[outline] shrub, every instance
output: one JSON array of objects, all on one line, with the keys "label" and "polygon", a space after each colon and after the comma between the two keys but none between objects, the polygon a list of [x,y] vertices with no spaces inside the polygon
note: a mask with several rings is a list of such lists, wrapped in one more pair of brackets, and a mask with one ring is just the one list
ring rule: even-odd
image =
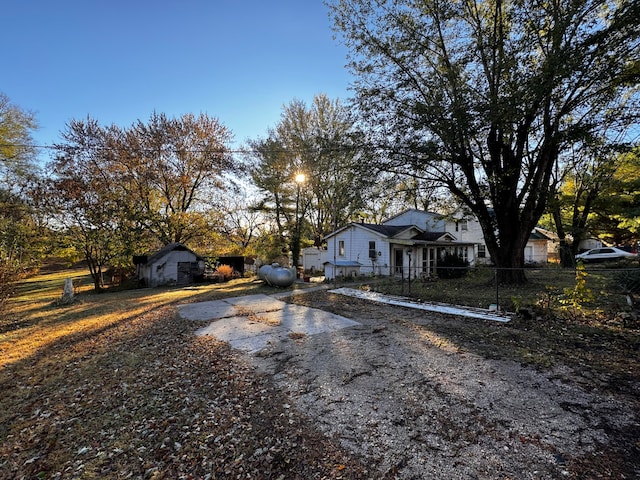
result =
[{"label": "shrub", "polygon": [[616,293],[630,294],[631,293],[636,294],[640,293],[640,269],[636,268],[634,269],[627,269],[616,272],[610,284],[610,290]]},{"label": "shrub", "polygon": [[222,264],[224,265],[219,265],[216,270],[217,273],[222,276],[225,281],[232,279],[234,275],[234,270],[232,266],[226,265]]},{"label": "shrub", "polygon": [[439,278],[448,279],[465,277],[469,266],[468,262],[463,259],[459,256],[451,253],[446,253],[444,257],[438,261],[438,265],[436,271]]}]

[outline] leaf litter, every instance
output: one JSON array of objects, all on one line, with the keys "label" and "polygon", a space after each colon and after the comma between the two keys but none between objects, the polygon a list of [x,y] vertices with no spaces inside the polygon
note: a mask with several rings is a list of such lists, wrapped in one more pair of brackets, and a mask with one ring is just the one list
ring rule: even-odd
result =
[{"label": "leaf litter", "polygon": [[542,321],[536,324],[513,321],[509,326],[465,321],[443,315],[432,315],[316,292],[289,298],[291,302],[326,309],[361,322],[361,326],[330,333],[291,337],[253,356],[242,354],[213,338],[194,336],[198,322],[180,320],[171,307],[164,307],[95,333],[61,340],[28,359],[6,366],[0,373],[3,409],[0,413],[0,479],[61,478],[213,479],[218,478],[294,479],[333,478],[454,478],[458,479],[563,478],[633,478],[640,475],[637,332],[589,333],[581,327]]}]

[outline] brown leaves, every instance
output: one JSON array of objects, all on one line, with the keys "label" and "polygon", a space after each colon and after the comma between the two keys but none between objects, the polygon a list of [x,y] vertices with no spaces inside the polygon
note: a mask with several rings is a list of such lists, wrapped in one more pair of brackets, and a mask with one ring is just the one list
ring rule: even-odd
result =
[{"label": "brown leaves", "polygon": [[12,394],[2,397],[0,407],[12,415],[1,417],[0,478],[223,478],[366,478],[365,469],[317,431],[297,412],[288,406],[286,396],[271,385],[267,378],[257,375],[241,356],[224,344],[209,337],[193,336],[194,323],[178,320],[167,307],[87,336],[59,342],[44,355],[12,365],[0,378],[0,389],[4,392],[10,387]]}]

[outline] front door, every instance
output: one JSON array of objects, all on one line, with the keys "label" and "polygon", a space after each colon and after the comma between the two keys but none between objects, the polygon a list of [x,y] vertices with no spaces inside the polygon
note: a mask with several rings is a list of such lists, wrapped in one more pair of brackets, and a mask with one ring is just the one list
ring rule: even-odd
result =
[{"label": "front door", "polygon": [[404,253],[403,249],[394,249],[394,259],[395,273],[398,274],[403,274],[403,265]]}]

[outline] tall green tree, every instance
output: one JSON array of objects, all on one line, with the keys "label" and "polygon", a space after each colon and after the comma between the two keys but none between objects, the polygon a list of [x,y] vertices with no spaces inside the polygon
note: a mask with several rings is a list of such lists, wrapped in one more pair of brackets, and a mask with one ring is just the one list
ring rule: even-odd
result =
[{"label": "tall green tree", "polygon": [[16,179],[24,178],[27,174],[35,172],[36,167],[35,157],[36,149],[33,143],[32,133],[37,127],[35,116],[31,113],[13,104],[5,94],[0,91],[0,180],[4,189],[14,184]]},{"label": "tall green tree", "polygon": [[0,308],[11,293],[13,282],[20,272],[35,266],[41,260],[45,247],[43,241],[46,237],[46,232],[29,196],[29,191],[37,172],[36,149],[33,143],[32,133],[37,127],[34,115],[11,102],[8,96],[0,92]]},{"label": "tall green tree", "polygon": [[[551,195],[548,206],[560,242],[559,249],[561,265],[570,267],[575,265],[574,257],[579,251],[579,245],[590,233],[593,216],[603,196],[612,186],[612,180],[618,164],[616,152],[611,151],[602,145],[584,145],[581,149],[567,156],[561,174],[552,182]],[[572,241],[567,238],[569,234]]]},{"label": "tall green tree", "polygon": [[577,152],[576,158],[566,165],[562,176],[558,179],[555,194],[549,203],[549,213],[560,240],[561,263],[567,267],[575,264],[574,257],[579,251],[581,241],[591,235],[616,245],[636,245],[640,238],[640,158],[637,148],[632,151],[624,153],[611,152],[601,148],[591,148]]},{"label": "tall green tree", "polygon": [[[326,234],[349,219],[366,204],[370,194],[370,187],[376,182],[375,174],[368,169],[362,153],[355,147],[363,141],[356,127],[356,122],[349,109],[338,100],[332,100],[322,93],[315,96],[310,106],[297,99],[284,106],[280,122],[269,133],[268,138],[251,142],[251,146],[255,153],[256,164],[252,174],[253,181],[263,194],[261,205],[263,209],[273,215],[281,237],[288,238],[295,260],[299,251],[295,231],[300,225],[296,218],[296,212],[313,244],[319,246]],[[296,184],[295,179],[296,174],[304,174],[304,183]]]},{"label": "tall green tree", "polygon": [[602,192],[596,203],[590,225],[591,232],[604,240],[616,245],[622,245],[637,246],[640,241],[640,149],[637,148],[630,152],[617,156],[616,167],[607,184],[607,188]]},{"label": "tall green tree", "polygon": [[350,67],[356,76],[355,93],[360,112],[375,134],[371,142],[378,146],[381,170],[419,176],[445,185],[479,219],[491,258],[501,268],[499,281],[514,283],[524,282],[524,246],[547,205],[551,175],[568,146],[588,140],[596,130],[607,139],[637,119],[639,66],[640,3],[633,1],[585,0],[530,1],[516,0],[463,0],[454,2],[438,0],[335,0],[330,5],[337,29],[350,49]]}]

